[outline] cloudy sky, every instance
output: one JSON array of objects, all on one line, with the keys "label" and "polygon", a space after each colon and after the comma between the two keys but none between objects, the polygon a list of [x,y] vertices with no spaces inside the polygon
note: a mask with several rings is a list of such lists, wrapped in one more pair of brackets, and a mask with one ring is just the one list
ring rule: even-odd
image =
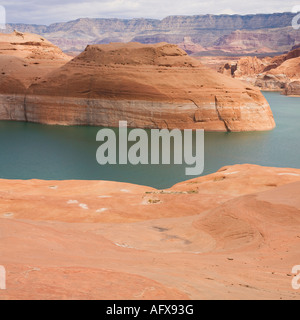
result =
[{"label": "cloudy sky", "polygon": [[237,0],[223,0],[219,1],[195,0],[100,0],[96,1],[90,0],[85,1],[79,0],[12,0],[6,1],[0,0],[0,5],[5,6],[8,23],[24,23],[47,24],[72,20],[85,17],[96,18],[157,18],[161,19],[169,15],[178,15],[219,14],[223,13],[232,14],[287,12],[292,11],[293,6],[300,5],[300,0],[293,1],[285,0],[253,0],[249,1]]}]

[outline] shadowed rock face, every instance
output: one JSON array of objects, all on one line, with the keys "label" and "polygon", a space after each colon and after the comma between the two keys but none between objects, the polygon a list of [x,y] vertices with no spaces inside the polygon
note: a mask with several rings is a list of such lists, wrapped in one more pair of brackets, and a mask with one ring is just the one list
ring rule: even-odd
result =
[{"label": "shadowed rock face", "polygon": [[81,125],[118,126],[119,120],[127,120],[130,127],[155,128],[203,129],[214,131],[244,131],[267,130],[274,128],[275,124],[269,105],[259,90],[215,72],[205,67],[198,61],[190,57],[182,50],[175,45],[164,43],[153,45],[145,45],[137,43],[117,44],[88,46],[84,52],[64,66],[48,75],[35,84],[31,86],[26,97],[26,107],[28,121],[52,124]]},{"label": "shadowed rock face", "polygon": [[294,96],[300,96],[300,81],[296,81],[289,83],[285,89],[284,92],[285,95]]}]

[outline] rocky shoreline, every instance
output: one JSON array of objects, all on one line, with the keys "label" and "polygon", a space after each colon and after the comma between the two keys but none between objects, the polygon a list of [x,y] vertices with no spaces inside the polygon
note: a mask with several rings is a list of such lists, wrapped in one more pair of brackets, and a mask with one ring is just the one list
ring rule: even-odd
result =
[{"label": "rocky shoreline", "polygon": [[[133,128],[144,128],[153,129],[157,128],[178,129],[203,129],[207,131],[223,132],[226,131],[236,132],[245,131],[259,131],[270,130],[274,128],[274,123],[267,103],[263,105],[257,106],[250,103],[235,108],[218,106],[215,102],[205,105],[200,108],[192,102],[188,103],[154,102],[148,101],[93,99],[76,98],[66,97],[56,97],[46,96],[0,95],[0,116],[1,120],[7,120],[22,121],[52,125],[70,125],[118,127],[120,119],[128,121],[128,127]],[[232,112],[237,112],[241,113],[250,120],[246,122],[243,122],[238,119],[231,119],[236,115]]]}]

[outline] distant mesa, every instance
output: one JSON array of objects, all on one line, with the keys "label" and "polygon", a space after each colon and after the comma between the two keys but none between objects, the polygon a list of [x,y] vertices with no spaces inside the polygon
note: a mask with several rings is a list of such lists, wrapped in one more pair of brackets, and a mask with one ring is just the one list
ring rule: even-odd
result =
[{"label": "distant mesa", "polygon": [[[103,44],[113,42],[138,42],[146,44],[165,42],[176,44],[193,55],[203,55],[203,47],[206,54],[217,55],[245,54],[252,55],[263,53],[281,53],[287,51],[293,46],[300,42],[300,36],[298,30],[292,29],[291,22],[295,15],[292,11],[285,13],[240,15],[230,15],[226,14],[216,15],[170,16],[161,20],[155,19],[94,19],[86,18],[60,23],[55,23],[48,26],[44,25],[16,24],[7,24],[7,31],[12,32],[16,27],[19,31],[40,34],[66,52],[82,52],[88,44]],[[186,38],[190,39],[190,43],[186,44]]]}]

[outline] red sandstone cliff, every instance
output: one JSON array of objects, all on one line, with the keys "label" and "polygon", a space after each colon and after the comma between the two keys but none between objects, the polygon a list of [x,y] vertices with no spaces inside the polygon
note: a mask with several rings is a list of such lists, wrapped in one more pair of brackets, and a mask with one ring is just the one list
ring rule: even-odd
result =
[{"label": "red sandstone cliff", "polygon": [[124,44],[120,43],[106,45],[98,45],[88,46],[84,52],[64,66],[48,75],[35,84],[31,86],[26,97],[27,119],[31,121],[54,124],[118,126],[119,120],[127,120],[130,127],[195,129],[200,128],[212,131],[244,131],[267,130],[274,128],[274,120],[269,106],[260,91],[239,81],[224,76],[205,67],[198,61],[190,57],[181,49],[176,46],[165,43],[154,45],[144,45],[137,43]]},{"label": "red sandstone cliff", "polygon": [[300,96],[300,81],[292,81],[294,82],[290,82],[285,88],[284,92],[282,92],[286,95],[293,96]]},{"label": "red sandstone cliff", "polygon": [[12,34],[4,34],[0,33],[0,84],[2,81],[3,76],[8,76],[18,80],[27,87],[48,73],[62,66],[72,59],[60,50],[60,49],[44,38],[38,35],[14,31]]},{"label": "red sandstone cliff", "polygon": [[271,130],[275,125],[272,114],[267,102],[259,91],[236,80],[230,79],[205,67],[195,59],[188,56],[186,52],[176,46],[165,43],[154,45],[143,45],[138,43],[101,45],[88,46],[84,52],[72,60],[47,40],[37,35],[15,32],[9,35],[0,35],[0,82],[1,86],[0,107],[1,119],[38,122],[49,124],[118,126],[119,120],[127,120],[130,127],[155,128],[203,129],[213,131],[240,131]]},{"label": "red sandstone cliff", "polygon": [[26,109],[24,105],[26,89],[33,83],[50,72],[62,66],[66,63],[71,60],[71,57],[67,56],[57,47],[42,37],[38,35],[14,31],[12,34],[0,34],[0,120],[27,120],[26,113]]}]

